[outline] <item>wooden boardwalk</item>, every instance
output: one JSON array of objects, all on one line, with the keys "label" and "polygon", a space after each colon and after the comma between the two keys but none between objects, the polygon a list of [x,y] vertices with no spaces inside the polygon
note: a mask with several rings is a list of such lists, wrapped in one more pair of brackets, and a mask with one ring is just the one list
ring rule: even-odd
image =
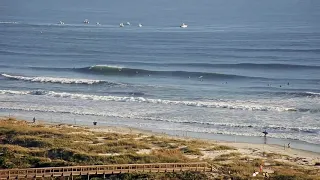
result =
[{"label": "wooden boardwalk", "polygon": [[87,176],[88,179],[90,179],[90,175],[101,175],[104,177],[106,175],[123,173],[142,172],[170,172],[193,171],[204,172],[213,171],[217,171],[212,166],[205,162],[197,162],[193,163],[165,163],[143,164],[127,164],[105,165],[81,166],[55,167],[39,168],[17,169],[10,169],[0,170],[0,179],[48,179],[58,177],[71,179],[75,176]]}]

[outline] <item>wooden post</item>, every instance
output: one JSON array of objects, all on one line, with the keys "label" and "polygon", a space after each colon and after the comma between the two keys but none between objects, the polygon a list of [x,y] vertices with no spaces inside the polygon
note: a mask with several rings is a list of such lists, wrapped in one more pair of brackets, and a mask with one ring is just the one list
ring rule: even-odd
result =
[{"label": "wooden post", "polygon": [[90,176],[88,172],[87,175],[87,180],[90,180]]}]

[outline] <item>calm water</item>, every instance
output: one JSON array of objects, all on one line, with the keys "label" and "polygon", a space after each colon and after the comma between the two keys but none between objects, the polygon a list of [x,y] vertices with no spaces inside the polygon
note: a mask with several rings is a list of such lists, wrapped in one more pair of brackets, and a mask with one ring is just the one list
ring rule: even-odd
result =
[{"label": "calm water", "polygon": [[[148,129],[200,132],[211,134],[220,134],[254,136],[261,136],[266,129],[271,137],[291,139],[320,144],[320,0],[271,0],[267,1],[245,0],[177,0],[173,1],[165,0],[124,0],[112,1],[98,0],[94,1],[74,0],[66,1],[62,0],[48,1],[0,0],[0,111],[2,115],[12,114],[29,118],[34,116],[61,122],[90,122],[94,120],[111,125],[123,125]],[[190,26],[183,29],[178,26],[184,22]],[[132,24],[119,28],[120,22]],[[88,19],[90,23],[84,24],[83,19]],[[59,25],[58,21],[63,21],[65,25]],[[138,28],[140,22],[144,27]]]}]

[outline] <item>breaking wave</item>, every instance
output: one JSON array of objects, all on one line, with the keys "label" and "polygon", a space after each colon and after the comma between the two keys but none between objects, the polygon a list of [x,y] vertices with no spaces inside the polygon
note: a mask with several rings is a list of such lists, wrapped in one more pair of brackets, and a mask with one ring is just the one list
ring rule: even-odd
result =
[{"label": "breaking wave", "polygon": [[88,84],[86,85],[99,84],[106,83],[110,85],[117,85],[117,83],[109,82],[100,80],[82,79],[74,79],[66,78],[48,77],[33,77],[17,76],[6,74],[0,74],[4,77],[9,78],[7,79],[20,80],[34,82],[47,83],[51,83],[70,84]]},{"label": "breaking wave", "polygon": [[184,101],[170,100],[156,99],[134,96],[110,96],[112,95],[107,96],[97,95],[83,94],[62,92],[46,91],[39,90],[33,91],[20,91],[4,90],[0,90],[0,94],[19,95],[42,95],[50,97],[63,98],[78,99],[100,101],[105,101],[126,102],[149,103],[155,104],[176,105],[197,107],[210,108],[232,109],[236,110],[259,111],[276,111],[281,112],[285,111],[292,112],[302,112],[319,113],[320,109],[313,109],[290,107],[286,107],[279,105],[268,105],[262,104],[258,102],[247,101],[225,100],[198,101]]},{"label": "breaking wave", "polygon": [[[179,70],[164,71],[153,70],[137,68],[132,68],[113,65],[93,65],[95,66],[83,67],[72,68],[66,67],[23,67],[38,70],[44,70],[64,72],[72,71],[74,72],[96,74],[100,75],[115,76],[149,76],[168,77],[189,78],[194,79],[196,78],[218,80],[239,80],[244,79],[267,80],[271,80],[275,78],[247,76],[228,74],[209,72],[183,71]],[[281,64],[255,64],[251,63],[229,64],[221,64],[199,63],[174,63],[164,64],[154,63],[132,62],[128,62],[129,64],[136,65],[138,64],[151,65],[155,67],[163,65],[170,67],[171,66],[179,66],[180,68],[184,66],[197,67],[207,67],[212,68],[216,67],[221,68],[230,68],[245,69],[249,68],[258,69],[292,69],[296,70],[301,69],[319,69],[320,71],[320,66],[297,65]],[[320,81],[320,79],[302,79],[305,81],[315,81],[316,83]],[[284,78],[283,80],[292,80]],[[294,80],[300,80],[298,79],[291,79]]]}]

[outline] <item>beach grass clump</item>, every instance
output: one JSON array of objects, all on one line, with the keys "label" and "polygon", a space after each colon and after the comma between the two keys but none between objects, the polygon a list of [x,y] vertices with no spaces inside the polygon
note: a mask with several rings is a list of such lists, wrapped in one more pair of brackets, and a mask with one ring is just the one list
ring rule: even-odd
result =
[{"label": "beach grass clump", "polygon": [[218,156],[214,158],[214,161],[224,161],[236,158],[239,158],[241,154],[236,152],[232,152],[232,153],[223,154]]},{"label": "beach grass clump", "polygon": [[272,153],[262,152],[262,154],[263,156],[268,158],[271,159],[283,159],[281,158],[287,156],[285,155],[284,155],[276,153]]},{"label": "beach grass clump", "polygon": [[198,148],[204,148],[206,147],[208,143],[205,142],[200,140],[186,140],[178,138],[166,137],[157,137],[153,135],[152,136],[144,137],[141,141],[150,143],[154,145],[155,146],[163,148],[177,148],[183,146],[192,146]]},{"label": "beach grass clump", "polygon": [[46,139],[40,137],[27,135],[16,135],[18,136],[14,136],[11,138],[7,139],[7,141],[14,145],[18,145],[22,147],[27,147],[27,148],[31,147],[35,147],[42,148],[51,147],[53,146],[52,142],[51,142]]},{"label": "beach grass clump", "polygon": [[151,155],[157,157],[159,160],[159,162],[165,162],[169,163],[180,162],[187,162],[189,159],[185,156],[184,155],[179,149],[157,149],[152,151]]},{"label": "beach grass clump", "polygon": [[278,178],[299,179],[320,179],[319,176],[319,169],[315,169],[303,168],[299,166],[294,165],[282,162],[280,166],[279,163],[276,163],[276,165],[272,167],[274,170],[275,171],[274,176]]},{"label": "beach grass clump", "polygon": [[233,150],[237,150],[234,148],[229,146],[223,145],[215,145],[207,147],[203,150],[208,151],[220,151]]},{"label": "beach grass clump", "polygon": [[260,159],[255,159],[254,162],[247,162],[236,159],[231,162],[227,164],[224,165],[224,172],[229,172],[234,176],[239,178],[240,179],[245,179],[251,177],[253,172],[255,172],[259,171],[260,162],[261,163],[262,163]]},{"label": "beach grass clump", "polygon": [[180,150],[183,154],[192,155],[198,155],[202,156],[204,154],[198,149],[200,148],[196,148],[192,146],[188,146],[180,148]]}]

